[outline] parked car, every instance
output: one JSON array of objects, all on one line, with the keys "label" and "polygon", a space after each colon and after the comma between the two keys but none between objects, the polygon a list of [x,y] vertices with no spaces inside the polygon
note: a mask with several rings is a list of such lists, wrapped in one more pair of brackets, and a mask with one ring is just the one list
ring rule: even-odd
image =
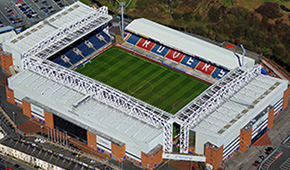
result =
[{"label": "parked car", "polygon": [[254,163],[252,163],[253,166],[258,167],[258,164]]}]

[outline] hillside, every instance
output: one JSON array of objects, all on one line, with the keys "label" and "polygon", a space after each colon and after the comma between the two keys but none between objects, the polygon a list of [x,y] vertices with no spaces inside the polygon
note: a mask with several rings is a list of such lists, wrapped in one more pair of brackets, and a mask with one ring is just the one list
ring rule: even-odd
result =
[{"label": "hillside", "polygon": [[[199,0],[201,1],[192,0],[127,0],[128,4],[126,8],[126,14],[133,18],[145,17],[147,18],[179,30],[199,34],[209,38],[220,42],[227,41],[238,45],[243,44],[245,48],[266,57],[273,59],[277,62],[282,65],[280,61],[282,61],[290,66],[290,0]],[[116,0],[99,0],[100,3],[109,6],[111,10],[117,11],[118,5]],[[290,72],[289,68],[286,69]]]}]

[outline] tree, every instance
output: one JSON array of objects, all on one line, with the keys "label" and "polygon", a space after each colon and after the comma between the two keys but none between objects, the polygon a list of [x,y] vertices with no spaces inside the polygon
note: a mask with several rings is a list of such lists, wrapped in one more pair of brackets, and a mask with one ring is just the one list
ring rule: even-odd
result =
[{"label": "tree", "polygon": [[257,12],[264,16],[266,16],[271,19],[278,18],[282,16],[282,13],[281,15],[278,3],[270,2],[266,2],[264,3],[259,7],[255,10]]},{"label": "tree", "polygon": [[184,20],[184,21],[188,22],[192,20],[192,12],[186,12],[182,15]]},{"label": "tree", "polygon": [[209,8],[208,17],[210,22],[217,22],[219,19],[221,13],[215,6],[211,6],[210,10]]},{"label": "tree", "polygon": [[282,43],[280,43],[276,45],[273,50],[273,55],[277,57],[278,58],[285,58],[286,57],[288,53],[285,47]]}]

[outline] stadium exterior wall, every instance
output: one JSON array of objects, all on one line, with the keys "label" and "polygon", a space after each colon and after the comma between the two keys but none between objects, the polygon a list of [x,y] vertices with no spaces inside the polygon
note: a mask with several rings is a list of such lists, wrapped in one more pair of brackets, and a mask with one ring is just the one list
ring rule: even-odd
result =
[{"label": "stadium exterior wall", "polygon": [[282,107],[283,110],[287,108],[288,106],[289,100],[289,96],[290,86],[288,89],[284,91],[283,102],[283,109]]},{"label": "stadium exterior wall", "polygon": [[[289,95],[289,90],[287,82],[274,79],[282,83],[282,84],[275,89],[262,100],[252,108],[250,113],[245,115],[241,118],[226,131],[222,134],[218,135],[213,135],[204,131],[195,131],[195,129],[191,129],[196,133],[195,144],[195,154],[204,154],[206,157],[206,162],[212,164],[216,170],[225,160],[229,159],[232,154],[239,149],[244,152],[248,150],[255,141],[260,138],[261,135],[273,127],[273,119],[280,111],[284,110],[287,106]],[[279,106],[278,111],[273,107],[275,104],[278,108]],[[265,109],[268,112],[264,113]],[[209,150],[212,152],[209,155]],[[281,104],[278,103],[283,103],[283,107]],[[276,110],[276,112],[273,111]]]},{"label": "stadium exterior wall", "polygon": [[222,161],[223,153],[223,146],[219,147],[217,147],[213,145],[209,142],[207,142],[204,146],[204,150],[205,150],[204,154],[206,158],[206,163],[208,163],[212,165],[213,165],[214,169],[218,169],[216,168],[220,167]]},{"label": "stadium exterior wall", "polygon": [[54,128],[53,118],[53,114],[50,113],[45,110],[44,110],[45,124],[46,126],[52,129]]},{"label": "stadium exterior wall", "polygon": [[11,89],[7,87],[5,87],[6,91],[6,93],[7,101],[13,104],[15,104],[14,93],[15,92]]},{"label": "stadium exterior wall", "polygon": [[5,52],[0,52],[1,58],[1,66],[4,71],[9,75],[11,76],[12,74],[9,69],[9,67],[11,67],[13,65],[12,54],[4,53]]},{"label": "stadium exterior wall", "polygon": [[[79,126],[86,129],[87,145],[90,149],[93,145],[93,148],[101,151],[104,150],[104,155],[105,153],[108,157],[111,153],[117,160],[122,161],[125,159],[132,161],[140,166],[144,166],[148,169],[152,169],[158,165],[162,162],[162,158],[163,148],[160,144],[162,144],[163,134],[155,136],[153,140],[147,143],[137,143],[133,141],[131,143],[115,144],[114,140],[120,141],[124,141],[122,139],[118,139],[114,136],[109,136],[106,134],[104,134],[107,137],[103,139],[108,140],[110,144],[110,148],[98,147],[97,141],[98,139],[98,135],[103,136],[103,134],[97,134],[87,130],[86,126],[81,121]],[[61,114],[62,109],[57,111],[50,107],[43,101],[48,99],[40,99],[43,98],[32,93],[31,94],[29,89],[22,89],[26,85],[21,85],[14,82],[8,77],[8,84],[10,88],[6,87],[7,95],[7,100],[13,104],[20,106],[23,110],[23,114],[29,118],[33,118],[38,120],[46,126],[53,129],[55,128],[53,114],[55,114],[70,122],[74,124],[77,123],[78,125],[78,120],[71,118]],[[39,110],[43,110],[43,116],[40,116],[33,112],[33,107],[39,107]],[[23,97],[18,99],[23,104],[21,105],[17,104],[14,100],[16,93]],[[101,132],[101,129],[96,129],[97,132]],[[37,103],[30,103],[34,101]],[[115,139],[111,141],[110,138]]]},{"label": "stadium exterior wall", "polygon": [[244,130],[246,129],[241,129],[240,132],[240,150],[244,152],[248,150],[249,146],[250,145],[251,145],[252,130],[252,126],[250,129]]}]

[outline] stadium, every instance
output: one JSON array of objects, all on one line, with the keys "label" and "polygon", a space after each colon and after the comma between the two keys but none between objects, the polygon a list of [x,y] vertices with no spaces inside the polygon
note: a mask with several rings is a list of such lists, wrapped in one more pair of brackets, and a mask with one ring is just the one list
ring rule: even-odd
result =
[{"label": "stadium", "polygon": [[119,161],[126,159],[148,169],[152,169],[156,167],[165,159],[197,161],[212,164],[214,168],[223,167],[223,163],[237,150],[245,151],[268,130],[273,127],[273,118],[288,106],[288,98],[289,94],[288,81],[261,74],[261,66],[252,59],[243,54],[239,54],[143,18],[136,19],[126,26],[126,34],[125,41],[120,44],[113,44],[114,37],[109,34],[109,22],[114,18],[108,14],[108,7],[101,7],[95,10],[78,1],[21,33],[17,37],[5,42],[1,54],[1,65],[4,71],[10,75],[6,89],[7,101],[22,107],[24,115],[37,120],[49,128],[64,132],[91,147]]}]

